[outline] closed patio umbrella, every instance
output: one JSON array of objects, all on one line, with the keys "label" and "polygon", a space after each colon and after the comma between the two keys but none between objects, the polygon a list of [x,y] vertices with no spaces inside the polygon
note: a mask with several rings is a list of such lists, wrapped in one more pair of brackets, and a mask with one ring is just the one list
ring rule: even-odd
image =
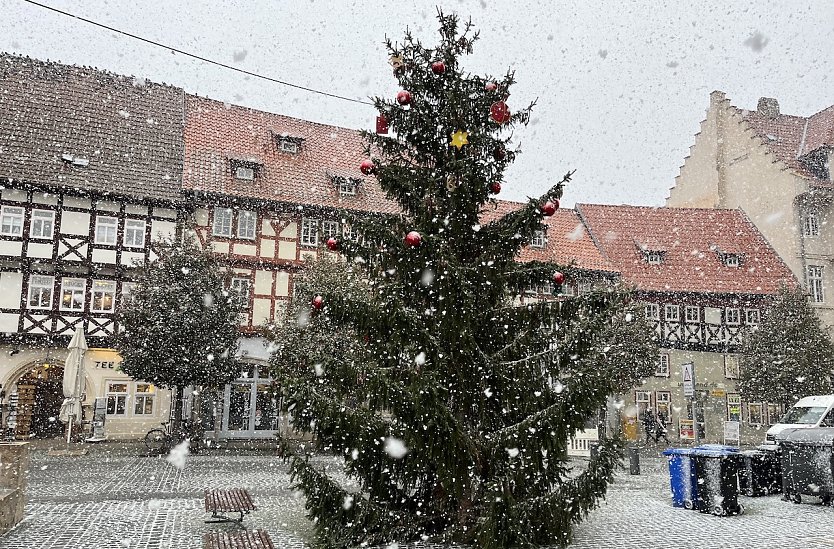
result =
[{"label": "closed patio umbrella", "polygon": [[63,379],[63,390],[65,398],[61,408],[59,417],[61,421],[68,424],[67,442],[70,441],[73,423],[80,423],[82,418],[82,396],[84,392],[84,371],[83,360],[88,347],[82,326],[79,325],[68,346],[69,352],[65,363]]}]

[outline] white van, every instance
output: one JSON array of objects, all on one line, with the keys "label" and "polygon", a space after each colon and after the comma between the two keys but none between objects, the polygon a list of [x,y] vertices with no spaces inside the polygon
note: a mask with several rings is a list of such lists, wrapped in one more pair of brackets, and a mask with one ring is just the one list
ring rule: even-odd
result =
[{"label": "white van", "polygon": [[776,435],[787,429],[819,427],[834,427],[834,395],[822,395],[818,396],[809,396],[801,399],[774,425],[766,433],[766,444],[775,444]]}]

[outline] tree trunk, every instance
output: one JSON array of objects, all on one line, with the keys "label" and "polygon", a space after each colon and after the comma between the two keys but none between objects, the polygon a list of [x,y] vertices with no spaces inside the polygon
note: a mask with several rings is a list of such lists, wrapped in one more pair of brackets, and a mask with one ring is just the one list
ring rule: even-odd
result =
[{"label": "tree trunk", "polygon": [[171,433],[179,433],[181,430],[181,421],[183,413],[183,409],[182,388],[179,386],[174,386],[172,390],[171,429]]}]

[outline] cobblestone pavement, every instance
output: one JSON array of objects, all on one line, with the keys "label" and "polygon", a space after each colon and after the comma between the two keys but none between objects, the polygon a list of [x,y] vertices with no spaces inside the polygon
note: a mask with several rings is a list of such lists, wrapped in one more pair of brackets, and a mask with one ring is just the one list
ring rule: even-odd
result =
[{"label": "cobblestone pavement", "polygon": [[[235,526],[203,523],[206,516],[202,506],[202,490],[207,487],[219,488],[248,487],[259,509],[244,520],[248,527],[268,530],[277,548],[307,548],[312,532],[304,513],[304,499],[290,489],[285,463],[270,455],[224,455],[190,456],[183,471],[171,467],[163,458],[137,457],[136,452],[96,447],[89,455],[52,457],[41,451],[33,452],[26,518],[16,529],[0,539],[0,549],[94,549],[199,548],[203,532]],[[834,509],[816,504],[794,505],[775,496],[764,498],[742,498],[747,513],[739,517],[721,518],[670,507],[665,462],[656,458],[643,459],[643,475],[620,474],[600,508],[576,528],[575,549],[622,548],[795,548],[811,549],[834,548]],[[439,548],[435,545],[399,545],[400,549]],[[322,465],[336,468],[336,464],[328,458],[317,458]]]}]

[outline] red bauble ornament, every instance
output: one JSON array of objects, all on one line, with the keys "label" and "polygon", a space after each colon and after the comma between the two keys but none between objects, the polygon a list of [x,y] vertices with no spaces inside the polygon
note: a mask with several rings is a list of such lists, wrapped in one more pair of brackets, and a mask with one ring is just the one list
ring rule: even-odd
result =
[{"label": "red bauble ornament", "polygon": [[490,192],[493,194],[499,194],[501,190],[501,186],[500,182],[497,182],[497,181],[490,184]]},{"label": "red bauble ornament", "polygon": [[339,246],[338,242],[335,237],[331,237],[326,241],[326,245],[329,250],[333,251],[337,251]]},{"label": "red bauble ornament", "polygon": [[432,63],[431,68],[433,73],[437,75],[440,75],[445,73],[446,67],[444,62],[440,61],[435,61],[437,62]]},{"label": "red bauble ornament", "polygon": [[503,124],[509,121],[511,117],[511,113],[509,108],[504,101],[497,101],[491,106],[490,111],[490,115],[494,121],[500,124]]},{"label": "red bauble ornament", "polygon": [[554,283],[558,285],[562,285],[565,281],[565,276],[562,272],[556,271],[553,275],[553,279]]},{"label": "red bauble ornament", "polygon": [[372,175],[375,171],[375,166],[371,159],[365,159],[360,165],[360,171],[365,175]]},{"label": "red bauble ornament", "polygon": [[546,216],[551,216],[555,214],[559,207],[559,203],[558,199],[553,201],[549,201],[541,206],[541,212]]},{"label": "red bauble ornament", "polygon": [[408,247],[416,247],[421,244],[422,238],[420,234],[416,231],[411,231],[405,236],[404,240],[404,244]]},{"label": "red bauble ornament", "polygon": [[489,82],[485,84],[485,91],[490,93],[496,91],[498,86],[497,87],[497,83],[493,82]]},{"label": "red bauble ornament", "polygon": [[493,156],[496,160],[501,161],[505,159],[507,155],[506,150],[503,146],[497,146],[493,151]]},{"label": "red bauble ornament", "polygon": [[313,298],[312,303],[312,307],[317,310],[318,310],[322,309],[324,301],[322,296],[318,295]]},{"label": "red bauble ornament", "polygon": [[379,115],[376,119],[376,134],[388,134],[389,124],[387,118],[383,115]]},{"label": "red bauble ornament", "polygon": [[412,96],[411,96],[410,92],[406,91],[407,90],[403,90],[397,93],[396,99],[399,104],[404,106],[410,104],[412,100]]}]

